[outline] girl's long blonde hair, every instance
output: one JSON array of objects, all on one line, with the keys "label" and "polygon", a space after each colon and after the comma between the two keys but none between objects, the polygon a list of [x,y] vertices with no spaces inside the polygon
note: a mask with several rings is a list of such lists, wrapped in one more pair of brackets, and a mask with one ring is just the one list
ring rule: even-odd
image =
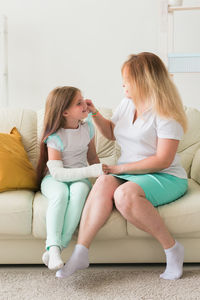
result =
[{"label": "girl's long blonde hair", "polygon": [[46,163],[48,161],[48,157],[47,146],[45,142],[49,135],[56,132],[59,128],[63,127],[65,123],[65,119],[63,113],[72,103],[75,97],[80,90],[74,87],[66,86],[58,87],[52,90],[49,94],[46,101],[45,110],[44,120],[43,131],[40,144],[40,154],[38,163],[37,168],[37,179],[38,187],[40,187],[41,181],[45,175],[47,170]]},{"label": "girl's long blonde hair", "polygon": [[186,116],[181,99],[178,92],[176,87],[173,82],[164,64],[160,58],[154,54],[148,52],[144,52],[136,55],[130,55],[129,59],[123,64],[122,69],[122,75],[125,69],[128,76],[128,80],[131,86],[136,88],[136,97],[134,97],[134,103],[136,104],[142,101],[150,101],[156,113],[165,118],[170,118],[174,119],[181,124],[185,133],[187,126],[187,120]]}]

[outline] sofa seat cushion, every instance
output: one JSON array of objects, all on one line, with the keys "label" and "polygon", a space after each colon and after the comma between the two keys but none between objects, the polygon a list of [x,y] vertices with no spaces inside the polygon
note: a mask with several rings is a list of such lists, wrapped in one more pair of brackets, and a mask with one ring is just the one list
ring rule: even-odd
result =
[{"label": "sofa seat cushion", "polygon": [[[98,233],[96,237],[97,240],[101,240],[118,239],[123,238],[127,236],[126,227],[126,222],[119,212],[114,209],[110,217],[105,224]],[[33,235],[35,238],[42,239],[46,239],[46,212],[48,204],[48,202],[47,198],[43,196],[40,192],[37,192],[34,199],[33,208]],[[75,238],[77,235],[77,230],[75,233]]]},{"label": "sofa seat cushion", "polygon": [[18,190],[14,191],[8,191],[0,193],[0,234],[17,235],[26,235],[31,234],[32,224],[32,206],[34,195],[33,191],[25,190]]},{"label": "sofa seat cushion", "polygon": [[46,213],[48,205],[48,199],[39,192],[38,191],[35,195],[34,201],[33,204],[33,217],[32,232],[34,237],[40,239],[46,239]]},{"label": "sofa seat cushion", "polygon": [[[193,180],[189,178],[189,185],[187,193],[178,200],[166,205],[161,206],[157,208],[159,213],[164,220],[165,223],[170,232],[176,237],[182,237],[187,236],[192,238],[195,237],[200,237],[200,197],[199,199],[200,191],[200,185]],[[150,237],[150,235],[138,229],[130,223],[127,223],[127,231],[129,236],[136,237]]]}]

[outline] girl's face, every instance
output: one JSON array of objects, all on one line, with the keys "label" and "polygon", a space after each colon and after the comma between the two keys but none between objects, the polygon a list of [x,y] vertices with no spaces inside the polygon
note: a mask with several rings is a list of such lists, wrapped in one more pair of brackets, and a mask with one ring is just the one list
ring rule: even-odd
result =
[{"label": "girl's face", "polygon": [[77,93],[72,103],[69,107],[69,108],[65,110],[63,114],[68,120],[72,120],[77,121],[81,120],[87,117],[88,115],[87,105],[80,92],[77,92]]}]

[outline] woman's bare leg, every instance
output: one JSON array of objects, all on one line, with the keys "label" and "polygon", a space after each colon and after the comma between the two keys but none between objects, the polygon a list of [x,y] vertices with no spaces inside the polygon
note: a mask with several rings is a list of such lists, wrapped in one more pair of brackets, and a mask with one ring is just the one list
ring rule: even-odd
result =
[{"label": "woman's bare leg", "polygon": [[82,215],[79,229],[78,240],[78,244],[81,244],[88,248],[96,234],[99,230],[102,227],[109,217],[112,211],[113,207],[113,198],[114,192],[118,186],[123,182],[116,178],[111,175],[103,175],[98,178],[91,191],[86,202]]},{"label": "woman's bare leg", "polygon": [[63,268],[56,272],[56,277],[64,278],[72,275],[75,271],[89,267],[88,249],[93,239],[99,230],[104,224],[110,215],[112,211],[113,207],[113,198],[114,192],[118,186],[123,182],[116,178],[111,175],[103,175],[98,178],[91,191],[86,202],[82,215],[79,229],[78,242],[70,258]]},{"label": "woman's bare leg", "polygon": [[145,193],[140,186],[132,182],[127,182],[122,185],[115,190],[114,197],[116,207],[124,217],[126,219],[131,223],[140,229],[149,233],[157,239],[165,250],[167,261],[167,266],[165,272],[161,274],[161,278],[168,279],[179,279],[182,275],[182,271],[184,255],[184,251],[183,246],[176,242],[169,232],[162,219],[157,211],[153,206],[145,197]]},{"label": "woman's bare leg", "polygon": [[140,186],[132,182],[126,182],[117,189],[116,190],[114,196],[116,207],[124,217],[126,219],[137,227],[151,234],[160,242],[164,249],[169,248],[173,246],[175,242],[173,238],[166,227],[162,219],[157,211],[151,203],[145,198],[145,194]]}]

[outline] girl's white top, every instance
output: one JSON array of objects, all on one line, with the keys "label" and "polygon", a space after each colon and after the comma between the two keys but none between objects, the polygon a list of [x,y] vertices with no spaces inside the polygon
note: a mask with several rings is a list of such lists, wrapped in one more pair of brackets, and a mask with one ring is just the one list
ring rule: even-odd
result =
[{"label": "girl's white top", "polygon": [[93,137],[94,135],[94,128],[92,123],[88,118],[87,121],[83,123],[80,122],[77,129],[67,129],[61,128],[56,132],[50,135],[45,141],[48,147],[55,149],[61,152],[63,164],[64,168],[79,168],[88,166],[87,159],[88,145]]},{"label": "girl's white top", "polygon": [[[160,138],[172,139],[181,140],[184,132],[182,126],[178,122],[173,119],[166,119],[159,116],[155,114],[151,108],[147,110],[133,123],[133,117],[135,112],[135,108],[134,104],[132,100],[128,98],[124,98],[116,109],[113,115],[111,120],[115,125],[114,130],[114,134],[117,142],[121,148],[121,155],[118,161],[118,164],[122,164],[134,162],[147,158],[147,157],[155,155],[157,150],[157,139]],[[176,154],[172,163],[169,167],[158,172],[170,174],[182,178],[187,178],[186,170],[181,166],[180,161],[178,154]]]}]

